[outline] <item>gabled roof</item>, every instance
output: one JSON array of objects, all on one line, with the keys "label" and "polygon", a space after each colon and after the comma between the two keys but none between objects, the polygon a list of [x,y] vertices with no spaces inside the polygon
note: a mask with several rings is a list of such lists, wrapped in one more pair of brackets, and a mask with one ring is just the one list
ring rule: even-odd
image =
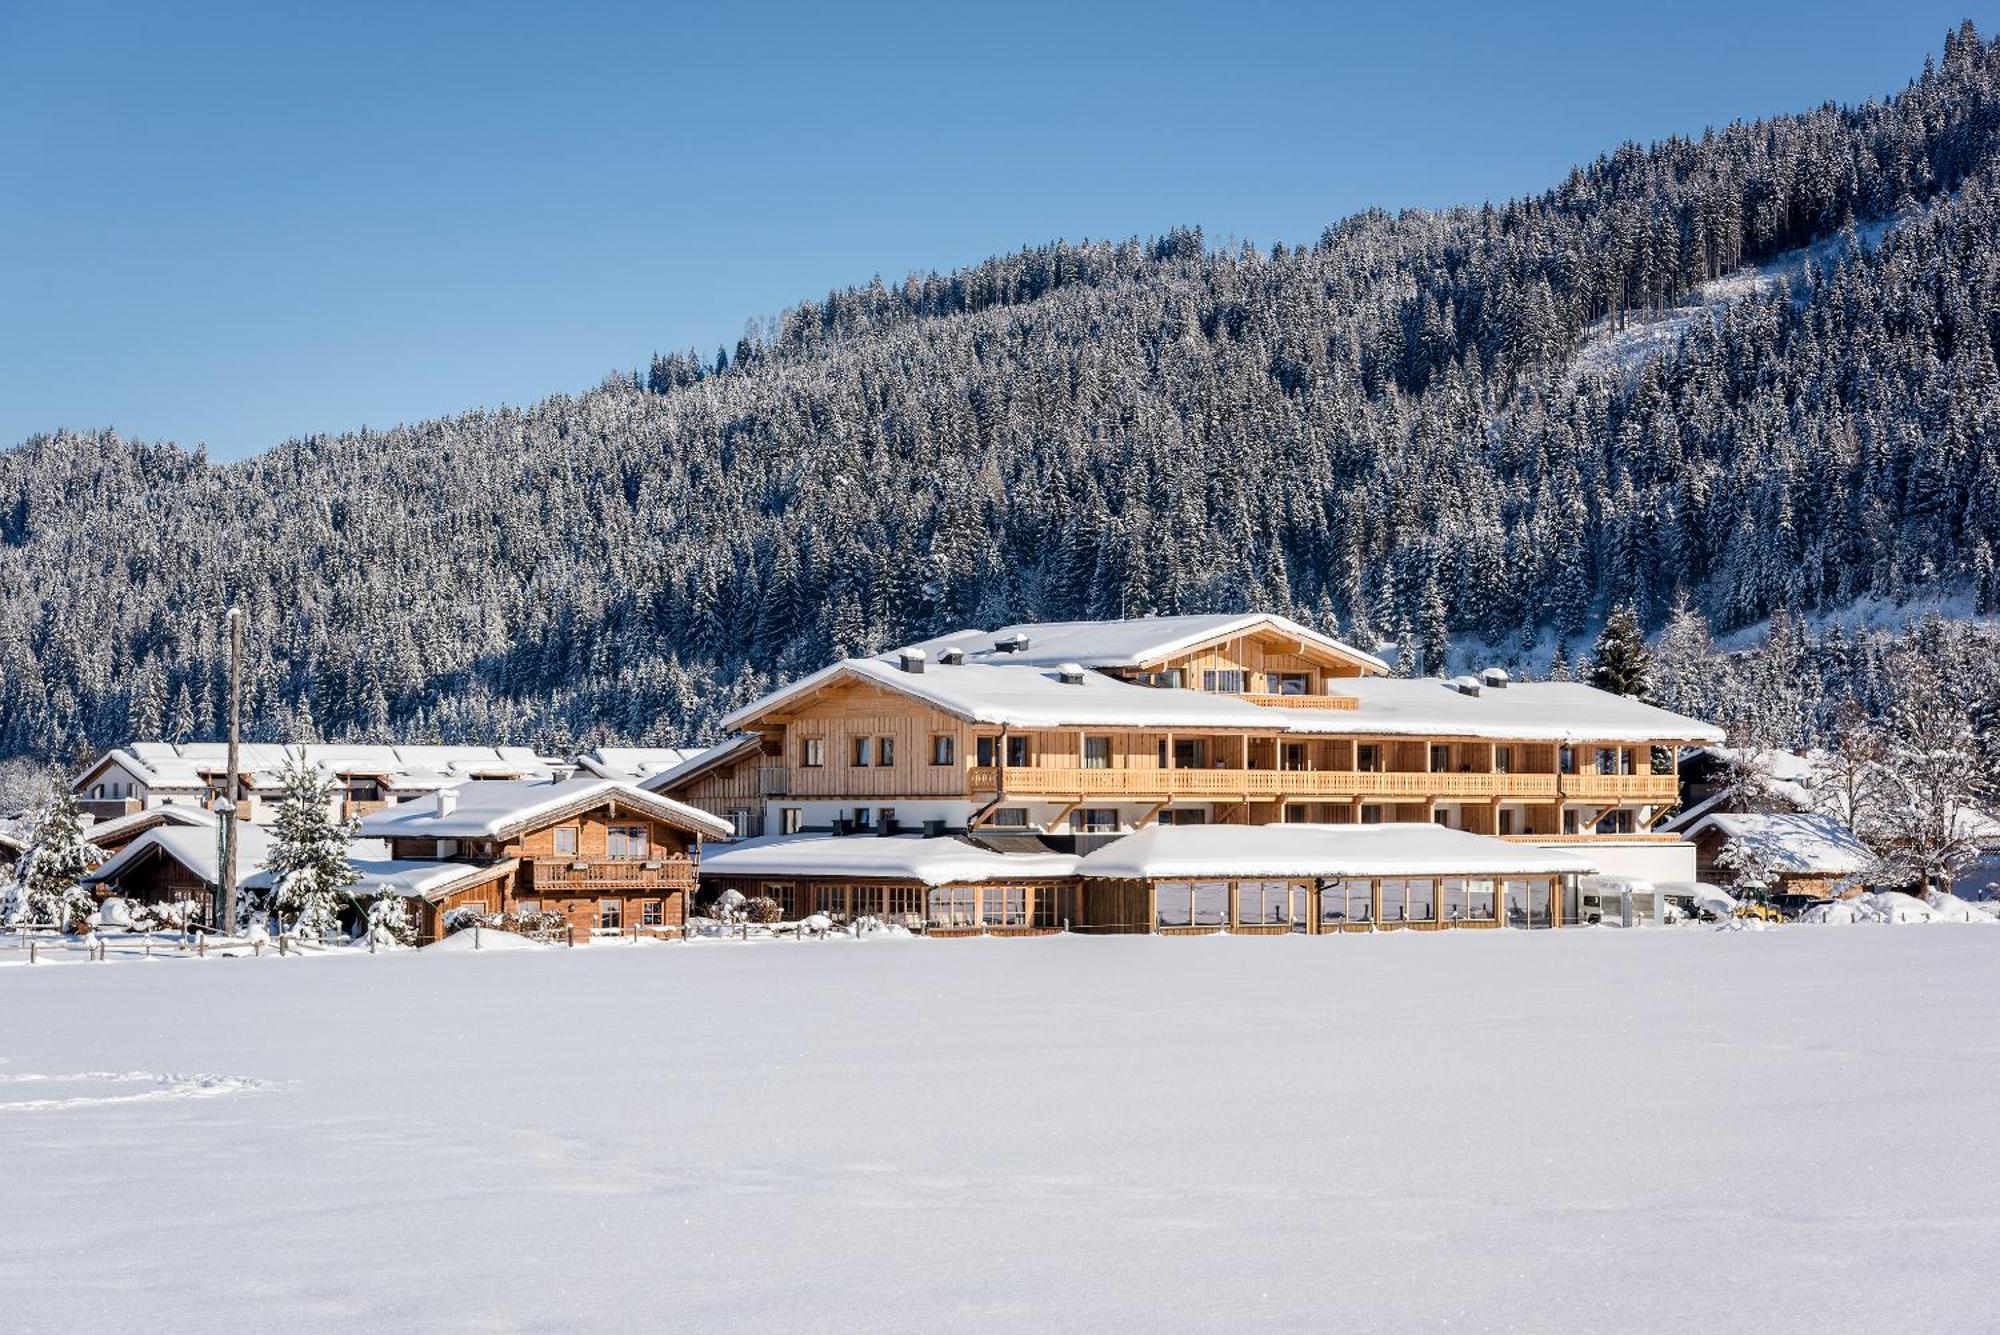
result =
[{"label": "gabled roof", "polygon": [[1581,856],[1418,822],[1368,825],[1273,824],[1261,825],[1149,826],[1083,857],[1077,871],[1086,878],[1115,879],[1266,877],[1317,878],[1400,876],[1520,876],[1595,872],[1596,864]]},{"label": "gabled roof", "polygon": [[[529,747],[508,746],[243,743],[239,749],[239,770],[252,788],[274,784],[282,771],[297,757],[329,776],[363,775],[384,778],[395,788],[432,788],[485,775],[551,778],[552,767]],[[80,791],[109,764],[115,763],[154,790],[196,790],[227,767],[227,743],[214,742],[181,743],[141,742],[110,750],[91,764],[71,786]]]},{"label": "gabled roof", "polygon": [[[1134,669],[1148,666],[1216,641],[1259,632],[1298,642],[1303,647],[1338,658],[1365,671],[1388,672],[1385,661],[1278,614],[1252,612],[1148,617],[1119,620],[1019,623],[992,631],[962,630],[913,645],[933,655],[947,646],[963,649],[968,663],[997,661],[1051,667],[1073,662],[1100,669]],[[1002,651],[996,645],[1022,635],[1029,641],[1025,649]]]},{"label": "gabled roof", "polygon": [[[185,867],[204,883],[214,887],[220,881],[218,831],[212,827],[164,825],[144,833],[84,878],[87,882],[100,883],[113,880],[155,854],[166,857]],[[269,855],[270,837],[266,831],[246,822],[235,826],[240,840],[237,859],[237,879],[239,886],[249,883],[258,873]]]},{"label": "gabled roof", "polygon": [[1856,875],[1864,873],[1874,862],[1872,852],[1834,816],[1814,813],[1713,813],[1694,823],[1685,833],[1690,840],[1713,828],[1732,843],[1748,844],[1760,861],[1778,873],[1796,875]]},{"label": "gabled roof", "polygon": [[546,821],[611,801],[696,834],[725,838],[734,832],[727,821],[624,782],[594,778],[574,778],[561,781],[501,781],[464,784],[450,791],[456,796],[448,810],[440,811],[437,799],[416,799],[372,813],[362,820],[358,831],[365,837],[506,838]]},{"label": "gabled roof", "polygon": [[1467,696],[1438,679],[1344,678],[1339,692],[1355,701],[1354,709],[1334,709],[1256,704],[1236,696],[1185,689],[1144,686],[1085,670],[1080,681],[1065,681],[1060,670],[994,660],[949,665],[927,660],[922,672],[907,672],[888,657],[843,660],[731,713],[721,721],[726,728],[751,726],[762,716],[844,682],[863,683],[902,694],[971,722],[1030,728],[1107,726],[1278,732],[1309,736],[1397,735],[1564,742],[1718,741],[1724,734],[1712,725],[1577,683],[1524,683]]},{"label": "gabled roof", "polygon": [[216,830],[219,818],[206,808],[179,804],[169,804],[145,809],[91,824],[84,829],[85,838],[100,846],[123,839],[134,838],[152,828],[169,825]]},{"label": "gabled roof", "polygon": [[751,839],[704,852],[701,870],[704,876],[720,876],[845,878],[920,882],[930,886],[1000,880],[1063,878],[1075,874],[1079,859],[1066,853],[1011,854],[982,849],[957,837],[883,836],[867,835],[837,836],[805,834]]}]

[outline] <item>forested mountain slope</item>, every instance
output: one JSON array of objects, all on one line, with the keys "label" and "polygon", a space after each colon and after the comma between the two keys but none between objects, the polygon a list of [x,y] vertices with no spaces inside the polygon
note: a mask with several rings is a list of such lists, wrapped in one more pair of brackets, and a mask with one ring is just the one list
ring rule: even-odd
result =
[{"label": "forested mountain slope", "polygon": [[[1216,252],[1185,230],[1151,242],[1053,244],[948,274],[838,292],[785,313],[768,338],[712,360],[679,353],[579,396],[378,432],[311,438],[226,466],[176,448],[58,431],[0,456],[0,751],[58,754],[132,735],[211,735],[224,698],[219,609],[238,599],[251,613],[253,731],[355,737],[690,741],[745,695],[837,655],[968,623],[1260,606],[1288,609],[1360,640],[1407,638],[1418,666],[1437,667],[1452,633],[1525,649],[1548,630],[1573,641],[1605,605],[1631,600],[1654,627],[1682,593],[1719,628],[1948,584],[1993,607],[2000,531],[2000,52],[1967,27],[1897,96],[1615,150],[1542,195],[1497,206],[1350,218],[1301,247]],[[1632,373],[1577,368],[1585,336],[1846,228],[1856,234],[1783,285],[1746,284]]]}]

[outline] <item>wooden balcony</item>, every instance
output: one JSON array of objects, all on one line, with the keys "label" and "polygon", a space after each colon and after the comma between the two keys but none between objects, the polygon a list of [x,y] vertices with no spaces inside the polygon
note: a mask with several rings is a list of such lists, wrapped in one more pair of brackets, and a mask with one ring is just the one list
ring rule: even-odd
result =
[{"label": "wooden balcony", "polygon": [[693,887],[695,880],[694,864],[686,860],[606,860],[536,859],[527,864],[530,869],[529,888],[521,893],[589,895],[600,891],[659,890],[687,890]]},{"label": "wooden balcony", "polygon": [[1247,693],[1240,697],[1258,706],[1304,709],[1337,710],[1354,710],[1358,702],[1352,697],[1333,695],[1291,695],[1264,693]]},{"label": "wooden balcony", "polygon": [[1648,774],[1612,775],[1593,773],[1560,775],[1560,794],[1567,799],[1615,802],[1673,802],[1679,797],[1679,781],[1677,776]]},{"label": "wooden balcony", "polygon": [[[1005,786],[1009,796],[1067,799],[1285,797],[1358,800],[1374,798],[1480,800],[1499,798],[1552,801],[1559,796],[1555,774],[1434,772],[1368,772],[1325,770],[1108,768],[1104,769],[1030,767],[1008,767]],[[996,792],[1000,771],[992,767],[975,767],[969,772],[973,792]]]}]

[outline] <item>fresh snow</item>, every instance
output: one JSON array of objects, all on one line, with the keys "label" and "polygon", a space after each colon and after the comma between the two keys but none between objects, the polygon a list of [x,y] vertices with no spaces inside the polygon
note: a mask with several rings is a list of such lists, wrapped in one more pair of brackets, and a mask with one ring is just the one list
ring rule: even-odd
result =
[{"label": "fresh snow", "polygon": [[1750,852],[1759,864],[1779,874],[1850,876],[1864,874],[1875,862],[1868,847],[1834,816],[1807,812],[1750,812],[1746,813],[1712,813],[1699,819],[1684,832],[1692,840],[1710,828],[1718,830],[1734,845]]},{"label": "fresh snow", "polygon": [[1425,876],[1505,876],[1593,872],[1596,864],[1579,856],[1452,829],[1427,822],[1323,825],[1318,824],[1150,826],[1098,849],[1082,858],[1078,870],[1086,877],[1113,879],[1209,877],[1270,877],[1315,878]]},{"label": "fresh snow", "polygon": [[359,834],[373,838],[415,837],[492,838],[507,830],[527,824],[542,815],[602,797],[623,801],[642,811],[665,815],[684,828],[722,839],[734,833],[732,825],[718,817],[625,782],[589,777],[555,781],[489,781],[465,784],[443,795],[446,805],[441,809],[437,797],[410,801],[373,812],[360,821]]},{"label": "fresh snow", "polygon": [[1422,933],[1290,938],[873,939],[512,953],[94,964],[0,970],[0,1122],[12,1185],[0,1210],[0,1277],[8,1335],[60,1332],[747,1331],[753,1332],[1294,1331],[1985,1332],[2000,1301],[1989,1241],[2000,1197],[1982,1136],[2000,1096],[2000,932],[1941,924],[1920,930]]},{"label": "fresh snow", "polygon": [[933,886],[1017,878],[1059,878],[1074,875],[1080,859],[1059,853],[999,853],[954,837],[924,838],[920,836],[838,836],[810,835],[767,836],[704,849],[701,868],[704,875],[788,878],[817,875],[921,882]]}]

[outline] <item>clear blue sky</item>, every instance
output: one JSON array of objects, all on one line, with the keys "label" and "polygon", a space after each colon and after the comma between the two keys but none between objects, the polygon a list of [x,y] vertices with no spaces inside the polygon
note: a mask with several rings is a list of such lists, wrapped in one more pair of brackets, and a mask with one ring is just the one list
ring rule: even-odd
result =
[{"label": "clear blue sky", "polygon": [[57,425],[101,426],[239,457],[296,435],[391,423],[582,388],[661,349],[734,343],[747,321],[839,285],[960,264],[1051,238],[1122,236],[1199,223],[1215,239],[1310,241],[1325,223],[1362,208],[1461,203],[1534,192],[1614,144],[1898,89],[1967,11],[1990,37],[2000,13],[1924,0],[1772,4],[1215,5],[919,5],[263,3],[231,5],[0,0],[0,448]]}]

